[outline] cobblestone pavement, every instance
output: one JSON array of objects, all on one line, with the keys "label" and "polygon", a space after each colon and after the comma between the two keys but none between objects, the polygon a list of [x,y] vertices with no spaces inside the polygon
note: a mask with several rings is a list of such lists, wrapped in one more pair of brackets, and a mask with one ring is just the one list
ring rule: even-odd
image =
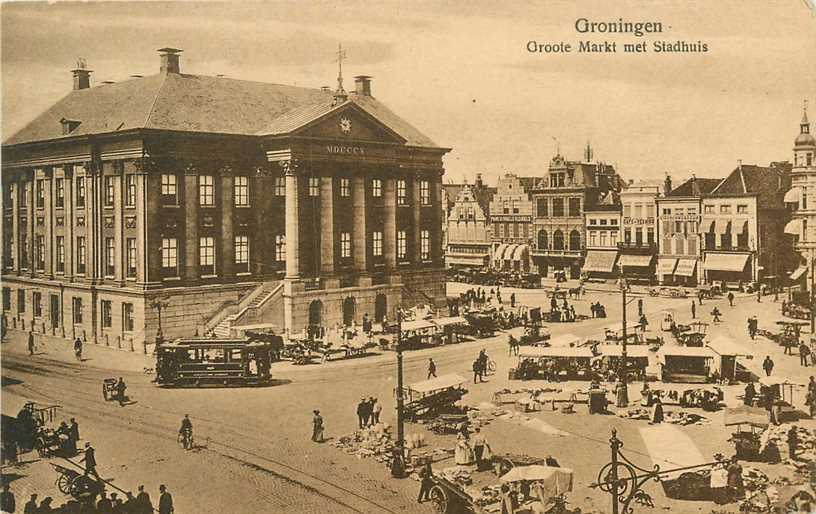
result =
[{"label": "cobblestone pavement", "polygon": [[[26,400],[62,405],[61,416],[79,419],[83,438],[92,441],[97,450],[100,473],[119,487],[132,491],[142,482],[155,498],[159,483],[166,483],[175,496],[178,513],[331,512],[431,512],[429,504],[414,504],[418,484],[410,480],[393,480],[381,464],[348,455],[327,444],[310,443],[311,412],[315,407],[323,413],[329,438],[351,433],[356,425],[355,403],[363,396],[377,396],[383,404],[383,419],[393,424],[395,360],[392,352],[365,358],[303,367],[280,364],[274,370],[276,386],[263,388],[160,389],[150,382],[152,377],[142,371],[153,364],[146,356],[87,345],[88,362],[76,363],[66,344],[54,341],[42,342],[39,354],[29,358],[19,337],[2,346],[3,390],[2,413],[14,416]],[[495,450],[557,456],[562,465],[576,469],[576,490],[571,496],[571,504],[604,512],[609,501],[600,492],[587,488],[607,460],[609,428],[615,426],[636,461],[649,464],[636,428],[644,423],[610,416],[589,416],[582,412],[573,416],[545,413],[535,415],[569,434],[565,439],[495,420],[485,431]],[[506,370],[515,365],[515,358],[507,356],[506,333],[496,337],[405,354],[405,382],[424,380],[428,356],[437,362],[438,374],[456,372],[471,377],[470,364],[482,347],[497,363],[500,371],[485,384],[471,385],[465,400],[473,405],[490,399],[495,389],[522,386],[508,381]],[[758,305],[753,297],[742,297],[732,309],[725,300],[707,303],[699,310],[705,317],[715,303],[724,314],[724,323],[709,328],[710,335],[729,334],[754,349],[759,360],[769,353],[777,362],[775,373],[806,379],[810,368],[799,368],[798,357],[783,356],[781,348],[769,341],[745,342],[745,319],[756,312],[763,327],[780,318],[779,307],[767,297]],[[588,302],[599,300],[606,305],[609,319],[550,325],[552,332],[598,337],[606,326],[620,319],[620,296],[598,292],[574,302],[579,313],[588,313]],[[53,484],[54,474],[47,462],[41,461],[3,472],[19,475],[12,487],[22,499],[29,490],[62,499]],[[683,427],[706,456],[730,447],[720,413],[713,415],[711,425]],[[124,407],[101,399],[102,379],[123,375],[134,403]],[[679,320],[687,322],[690,301],[643,297],[649,319],[657,324],[660,309],[676,306]],[[187,412],[192,417],[200,450],[185,453],[175,441],[180,419]],[[710,512],[710,504],[668,502],[653,486],[657,504],[684,512]],[[519,303],[539,306],[549,303],[541,290],[516,290]],[[463,285],[449,285],[449,295],[463,289]],[[637,401],[639,386],[632,386],[631,399]],[[407,433],[422,430],[417,425],[407,425]],[[727,393],[732,400],[739,387],[731,387]],[[501,293],[507,299],[512,290],[508,288]],[[630,305],[632,318],[637,307]]]}]

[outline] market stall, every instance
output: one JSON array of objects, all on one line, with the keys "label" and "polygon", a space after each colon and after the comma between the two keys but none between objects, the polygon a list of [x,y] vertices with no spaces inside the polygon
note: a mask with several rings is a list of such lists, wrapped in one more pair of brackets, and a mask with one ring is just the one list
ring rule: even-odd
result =
[{"label": "market stall", "polygon": [[[636,344],[644,342],[642,336],[643,326],[638,322],[627,322],[626,327],[626,336],[629,344]],[[605,326],[605,339],[611,341],[622,342],[623,338],[623,323],[617,323]]]},{"label": "market stall", "polygon": [[575,347],[580,346],[583,341],[583,339],[576,336],[572,334],[562,334],[550,338],[549,341],[544,344],[554,348],[560,348]]},{"label": "market stall", "polygon": [[449,374],[408,385],[403,388],[404,410],[406,420],[411,421],[421,418],[433,417],[442,414],[459,414],[463,411],[455,405],[468,391],[461,386],[468,380],[456,374]]},{"label": "market stall", "polygon": [[722,380],[736,381],[740,378],[750,378],[745,376],[747,372],[740,373],[737,359],[742,358],[750,360],[753,359],[753,354],[744,348],[730,337],[722,335],[717,337],[705,345],[709,348],[717,355],[713,363],[713,368]]},{"label": "market stall", "polygon": [[453,316],[451,317],[444,317],[430,320],[439,330],[443,343],[446,344],[457,343],[462,341],[466,332],[467,332],[469,323],[464,317],[458,316]]},{"label": "market stall", "polygon": [[552,381],[576,379],[588,379],[592,378],[591,361],[593,354],[590,349],[581,347],[526,347],[520,350],[518,357],[518,364],[514,373],[515,378],[522,380],[543,378]]},{"label": "market stall", "polygon": [[[639,427],[640,435],[653,464],[668,472],[661,474],[661,484],[665,493],[668,498],[683,500],[705,500],[711,497],[709,468],[704,467],[708,462],[689,436],[674,425],[661,424],[647,427]],[[690,470],[670,471],[675,469],[702,466],[702,469]]]},{"label": "market stall", "polygon": [[702,347],[664,346],[657,352],[658,362],[661,366],[661,377],[664,382],[680,382],[703,383],[708,382],[711,372],[712,364],[716,355],[711,349]]},{"label": "market stall", "polygon": [[664,331],[671,332],[675,330],[676,326],[676,309],[666,309],[661,312],[661,330]]},{"label": "market stall", "polygon": [[431,320],[421,319],[416,320],[401,322],[401,338],[403,349],[410,350],[431,346],[438,343],[439,339],[438,333],[439,329]]},{"label": "market stall", "polygon": [[765,388],[769,388],[771,397],[774,399],[774,407],[776,411],[777,420],[780,422],[796,418],[796,409],[794,406],[794,390],[800,388],[805,388],[806,384],[796,382],[781,376],[764,376],[759,379],[761,392]]},{"label": "market stall", "polygon": [[[602,376],[609,376],[610,373],[614,374],[619,370],[622,353],[622,346],[614,344],[599,344],[592,349],[595,354],[593,365],[598,369]],[[649,366],[649,359],[652,354],[646,346],[642,345],[627,346],[627,363],[629,371],[629,375],[638,380],[644,379],[647,367]]]}]

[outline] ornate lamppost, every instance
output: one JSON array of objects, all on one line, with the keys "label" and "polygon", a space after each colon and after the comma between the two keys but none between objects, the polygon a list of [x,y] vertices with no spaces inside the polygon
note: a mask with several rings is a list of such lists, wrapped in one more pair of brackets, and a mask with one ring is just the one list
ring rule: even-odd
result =
[{"label": "ornate lamppost", "polygon": [[622,297],[622,337],[621,360],[619,364],[618,377],[619,381],[617,389],[616,400],[616,406],[620,408],[628,406],[628,370],[627,347],[627,293],[628,285],[621,268],[621,277],[619,281]]},{"label": "ornate lamppost", "polygon": [[392,476],[396,478],[405,478],[404,459],[404,402],[403,379],[403,359],[402,336],[402,314],[401,309],[397,308],[396,318],[397,320],[397,337],[396,341],[397,363],[397,388],[396,392],[397,400],[397,435],[396,446],[393,453],[393,459],[391,469]]}]

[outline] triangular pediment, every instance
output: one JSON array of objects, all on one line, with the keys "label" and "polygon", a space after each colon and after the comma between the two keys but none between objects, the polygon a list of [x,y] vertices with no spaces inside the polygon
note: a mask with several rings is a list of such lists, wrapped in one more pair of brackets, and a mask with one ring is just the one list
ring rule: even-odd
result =
[{"label": "triangular pediment", "polygon": [[393,144],[404,144],[405,140],[392,129],[380,121],[356,104],[350,102],[305,124],[292,132],[292,135],[326,139],[347,139],[351,141],[360,141]]}]

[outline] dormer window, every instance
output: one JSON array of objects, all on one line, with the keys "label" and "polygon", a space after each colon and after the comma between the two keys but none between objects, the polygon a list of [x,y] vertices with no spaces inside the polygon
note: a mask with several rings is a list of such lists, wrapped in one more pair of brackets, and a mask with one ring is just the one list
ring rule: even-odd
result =
[{"label": "dormer window", "polygon": [[82,121],[75,120],[71,120],[66,118],[61,118],[60,122],[62,126],[62,134],[67,135],[71,133],[78,128]]}]

